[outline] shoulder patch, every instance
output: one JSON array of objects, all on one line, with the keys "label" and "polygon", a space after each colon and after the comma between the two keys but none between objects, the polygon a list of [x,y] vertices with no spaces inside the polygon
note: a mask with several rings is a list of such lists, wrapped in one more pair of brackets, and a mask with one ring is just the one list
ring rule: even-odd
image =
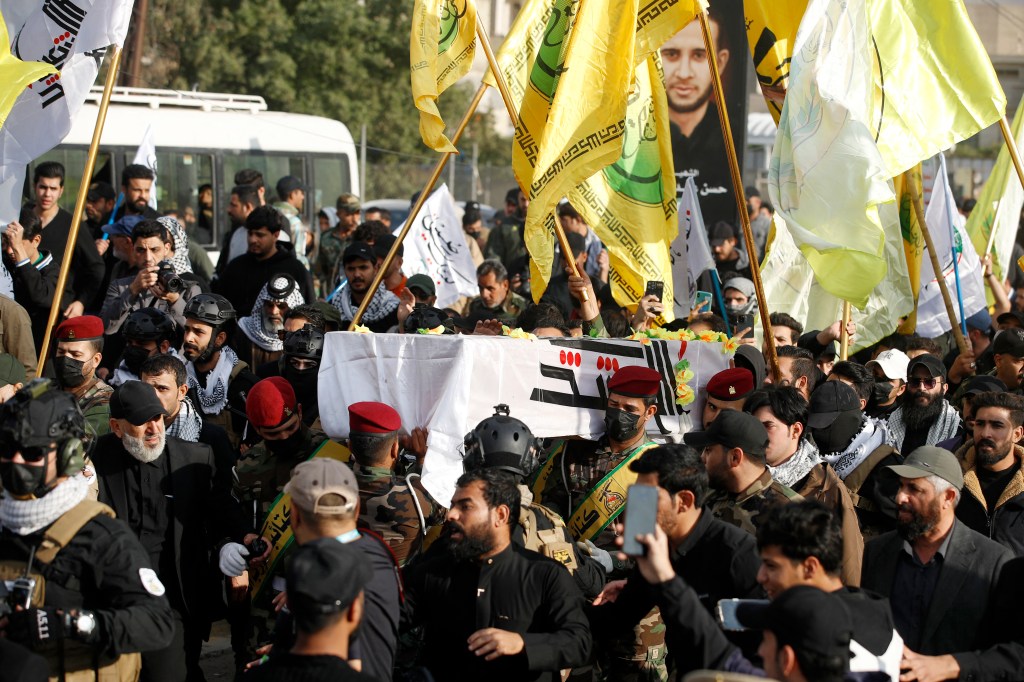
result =
[{"label": "shoulder patch", "polygon": [[146,591],[152,595],[158,597],[162,596],[166,593],[166,589],[153,569],[149,568],[140,568],[139,573],[141,582]]}]

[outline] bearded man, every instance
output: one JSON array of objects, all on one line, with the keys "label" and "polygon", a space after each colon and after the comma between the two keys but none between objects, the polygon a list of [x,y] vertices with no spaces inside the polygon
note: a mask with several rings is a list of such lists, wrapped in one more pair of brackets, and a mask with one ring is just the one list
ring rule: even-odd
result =
[{"label": "bearded man", "polygon": [[909,453],[924,445],[934,445],[956,436],[962,428],[962,421],[958,413],[944,398],[947,389],[946,370],[940,359],[930,354],[915,357],[908,366],[908,382],[902,405],[889,416],[887,423],[889,433],[887,443],[901,453]]},{"label": "bearded man", "polygon": [[284,347],[285,315],[291,310],[303,305],[305,301],[295,279],[286,273],[273,276],[261,290],[249,316],[241,318],[238,323],[239,332],[233,346],[239,358],[251,367],[255,367],[278,360],[282,355]]},{"label": "bearded man", "polygon": [[152,385],[130,379],[113,391],[110,402],[110,433],[100,438],[92,456],[99,484],[99,500],[111,507],[139,538],[164,588],[174,616],[174,637],[167,648],[142,654],[142,669],[145,680],[166,680],[203,679],[198,662],[203,640],[208,638],[214,609],[208,596],[209,553],[217,550],[226,538],[247,544],[257,537],[247,525],[241,506],[230,496],[230,474],[219,474],[211,447],[166,437],[163,417],[167,414]]}]

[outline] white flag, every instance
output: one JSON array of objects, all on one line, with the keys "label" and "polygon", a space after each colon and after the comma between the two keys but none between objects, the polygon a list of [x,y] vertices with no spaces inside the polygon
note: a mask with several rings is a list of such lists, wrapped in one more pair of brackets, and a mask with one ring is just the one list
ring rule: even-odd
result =
[{"label": "white flag", "polygon": [[[405,250],[403,272],[407,275],[422,273],[428,275],[435,283],[438,309],[454,304],[462,296],[473,297],[479,295],[475,267],[457,214],[455,205],[446,184],[442,184],[423,205],[404,242]],[[395,234],[401,230],[401,225]]]},{"label": "white flag", "polygon": [[693,178],[689,176],[678,204],[678,219],[679,231],[671,246],[673,282],[688,282],[685,290],[677,285],[674,294],[674,310],[676,318],[685,318],[692,308],[697,292],[698,280],[704,272],[715,268],[715,262],[712,256]]},{"label": "white flag", "polygon": [[[955,201],[948,183],[944,157],[940,153],[940,169],[936,176],[931,197],[925,215],[925,219],[929,229],[958,320],[960,315],[953,258],[953,240],[956,240],[958,266],[964,314],[968,317],[987,307],[981,262],[965,229],[965,220],[955,208]],[[930,259],[927,255],[922,259],[921,274],[922,279],[918,302],[917,332],[921,337],[934,338],[951,329],[950,321],[941,295],[941,291]]]},{"label": "white flag", "polygon": [[70,131],[73,118],[79,113],[89,89],[95,82],[106,48],[111,45],[123,45],[132,11],[133,0],[35,0],[36,8],[29,13],[4,10],[12,40],[12,54],[25,61],[43,61],[54,65],[61,73],[33,83],[19,98],[0,131],[0,222],[7,222],[17,217],[26,164],[58,145]]},{"label": "white flag", "polygon": [[136,153],[133,164],[139,164],[150,168],[156,176],[153,181],[150,192],[149,205],[153,210],[157,210],[157,196],[158,166],[152,124],[148,124],[141,143]]}]

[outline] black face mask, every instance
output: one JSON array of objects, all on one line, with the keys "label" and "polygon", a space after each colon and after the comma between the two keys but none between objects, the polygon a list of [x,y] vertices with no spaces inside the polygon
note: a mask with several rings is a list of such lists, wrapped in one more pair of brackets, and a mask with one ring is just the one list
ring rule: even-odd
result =
[{"label": "black face mask", "polygon": [[276,456],[283,457],[289,456],[294,457],[301,454],[307,442],[306,435],[301,425],[293,434],[284,439],[264,441],[270,452]]},{"label": "black face mask", "polygon": [[47,466],[30,466],[26,464],[18,464],[11,462],[2,462],[0,466],[0,482],[2,482],[3,488],[16,498],[22,498],[34,495],[38,497],[43,492]]},{"label": "black face mask", "polygon": [[639,431],[639,415],[626,412],[622,410],[614,408],[607,408],[604,420],[606,428],[606,435],[611,439],[620,442],[627,441],[636,436]]},{"label": "black face mask", "polygon": [[130,345],[123,350],[122,358],[128,370],[132,373],[138,376],[139,372],[144,361],[150,357],[151,351],[143,347]]},{"label": "black face mask", "polygon": [[832,454],[844,452],[862,428],[865,420],[864,414],[859,411],[850,410],[839,414],[835,421],[828,427],[817,429],[811,429],[814,440],[822,454]]},{"label": "black face mask", "polygon": [[61,387],[66,388],[72,388],[77,387],[84,383],[86,379],[83,371],[84,367],[84,361],[76,360],[68,356],[54,357],[53,365],[57,380]]},{"label": "black face mask", "polygon": [[314,367],[300,370],[286,364],[282,371],[282,377],[288,381],[292,386],[300,403],[307,407],[306,402],[315,403],[317,398],[317,390],[318,368]]}]

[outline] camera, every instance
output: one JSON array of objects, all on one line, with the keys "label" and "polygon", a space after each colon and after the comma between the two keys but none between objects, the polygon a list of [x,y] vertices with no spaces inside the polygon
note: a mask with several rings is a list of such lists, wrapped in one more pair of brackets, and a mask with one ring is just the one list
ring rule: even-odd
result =
[{"label": "camera", "polygon": [[158,281],[163,289],[169,293],[179,293],[185,290],[186,286],[181,277],[177,275],[170,260],[159,261],[157,275]]},{"label": "camera", "polygon": [[249,560],[250,562],[257,558],[262,556],[267,549],[268,545],[262,538],[256,538],[247,544],[245,546],[249,553]]},{"label": "camera", "polygon": [[0,581],[0,617],[7,615],[19,607],[26,610],[31,608],[36,585],[36,579],[28,577],[23,577],[12,580],[6,580]]}]

